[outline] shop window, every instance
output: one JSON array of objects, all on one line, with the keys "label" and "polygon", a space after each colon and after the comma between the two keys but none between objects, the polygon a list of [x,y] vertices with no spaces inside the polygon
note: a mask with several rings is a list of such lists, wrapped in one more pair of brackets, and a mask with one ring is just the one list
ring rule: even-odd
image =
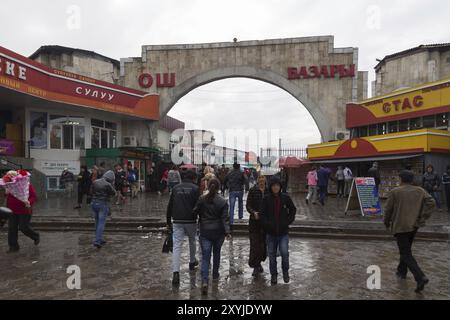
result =
[{"label": "shop window", "polygon": [[366,126],[364,127],[360,127],[359,130],[359,137],[367,137],[368,135],[368,127]]},{"label": "shop window", "polygon": [[100,129],[98,128],[92,128],[91,131],[91,147],[92,149],[96,149],[100,148]]},{"label": "shop window", "polygon": [[429,116],[427,116],[423,117],[423,127],[426,128],[434,128],[435,126],[435,116],[433,115]]},{"label": "shop window", "polygon": [[422,118],[420,117],[416,118],[410,119],[410,130],[415,130],[423,128]]},{"label": "shop window", "polygon": [[382,124],[378,124],[378,135],[382,135],[387,134],[387,124],[385,123],[380,123]]},{"label": "shop window", "polygon": [[50,115],[50,148],[55,149],[68,149],[66,150],[80,149],[84,148],[84,138],[85,140],[84,131],[84,119],[79,117],[64,116],[54,115]]},{"label": "shop window", "polygon": [[409,124],[409,120],[407,119],[405,120],[400,120],[398,124],[399,133],[400,132],[406,131],[410,130]]},{"label": "shop window", "polygon": [[58,190],[59,188],[59,177],[48,177],[47,180],[47,190]]},{"label": "shop window", "polygon": [[91,148],[95,149],[98,148],[117,148],[117,124],[111,122],[95,119],[91,119],[91,123],[92,127],[91,132],[92,132],[91,139]]},{"label": "shop window", "polygon": [[399,130],[399,126],[397,121],[393,121],[388,123],[388,132],[391,133],[397,133]]},{"label": "shop window", "polygon": [[370,125],[369,128],[369,136],[374,136],[378,134],[377,132],[378,132],[377,128],[379,127],[376,125]]},{"label": "shop window", "polygon": [[47,133],[48,133],[47,129],[48,117],[47,113],[39,112],[30,112],[30,147],[33,149],[47,149]]},{"label": "shop window", "polygon": [[449,114],[447,113],[444,113],[436,115],[436,128],[447,130],[449,127]]}]

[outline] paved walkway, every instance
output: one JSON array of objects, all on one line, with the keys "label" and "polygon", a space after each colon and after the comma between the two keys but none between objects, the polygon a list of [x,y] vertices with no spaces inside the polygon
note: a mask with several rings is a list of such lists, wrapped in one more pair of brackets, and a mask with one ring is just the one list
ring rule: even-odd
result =
[{"label": "paved walkway", "polygon": [[[350,211],[346,217],[344,213],[346,204],[346,199],[337,199],[331,196],[324,207],[320,205],[306,205],[304,198],[305,194],[295,194],[291,196],[298,209],[296,219],[299,222],[315,222],[324,224],[354,222],[373,222],[378,223],[382,221],[382,217],[361,216],[360,211]],[[128,198],[126,205],[118,205],[112,204],[113,215],[116,217],[127,218],[156,218],[165,220],[165,216],[169,195],[165,194],[161,196],[146,193],[148,194],[139,194],[139,198],[135,199]],[[77,210],[73,208],[77,198],[68,199],[68,198],[53,196],[46,200],[45,199],[38,201],[34,208],[35,216],[44,217],[66,217],[70,218],[81,217],[91,217],[91,211],[88,206],[84,205],[82,209]],[[445,225],[450,226],[450,213],[436,210],[427,225]],[[245,195],[244,200],[244,220],[248,219],[248,214],[245,209]],[[237,219],[237,204],[236,202],[235,216]]]},{"label": "paved walkway", "polygon": [[[418,242],[414,247],[416,258],[431,280],[423,295],[414,293],[415,284],[410,274],[406,281],[397,280],[394,274],[398,257],[395,242],[291,239],[290,246],[291,283],[270,286],[270,277],[267,273],[255,280],[251,275],[252,270],[247,266],[249,244],[247,238],[236,238],[231,242],[226,241],[223,247],[219,283],[209,285],[209,297],[203,298],[200,293],[200,271],[188,273],[187,243],[185,243],[182,257],[181,284],[179,289],[173,290],[171,284],[171,256],[161,253],[163,238],[161,234],[140,235],[134,234],[106,234],[108,244],[99,251],[91,245],[92,233],[42,233],[41,246],[35,247],[29,239],[20,238],[22,251],[12,255],[6,255],[6,234],[0,231],[0,299],[236,299],[240,300],[263,299],[450,299],[450,248],[448,243]],[[69,290],[66,285],[67,277],[66,270],[69,265],[78,265],[81,269],[81,290]],[[367,266],[378,265],[381,269],[381,290],[367,290]],[[268,260],[263,267],[268,271]]]}]

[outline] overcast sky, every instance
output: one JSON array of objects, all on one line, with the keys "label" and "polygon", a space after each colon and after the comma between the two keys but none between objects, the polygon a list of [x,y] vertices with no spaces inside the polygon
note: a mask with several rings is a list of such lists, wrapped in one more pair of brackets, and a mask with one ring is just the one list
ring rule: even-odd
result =
[{"label": "overcast sky", "polygon": [[[450,1],[438,0],[338,1],[304,0],[237,0],[163,0],[158,1],[140,0],[70,0],[41,0],[37,1],[1,0],[0,45],[27,56],[43,45],[60,45],[91,50],[116,59],[141,55],[141,45],[232,41],[235,36],[239,41],[326,35],[335,35],[335,47],[359,47],[359,70],[370,70],[369,81],[374,79],[373,68],[377,58],[422,44],[450,42]],[[168,114],[186,122],[188,129],[201,124],[204,129],[213,128],[219,130],[253,128],[257,130],[267,128],[278,129],[284,147],[304,147],[309,143],[320,142],[320,135],[314,121],[304,107],[287,93],[269,84],[249,79],[229,79],[205,85],[193,91],[179,101]],[[70,19],[78,9],[80,13],[79,25]]]}]

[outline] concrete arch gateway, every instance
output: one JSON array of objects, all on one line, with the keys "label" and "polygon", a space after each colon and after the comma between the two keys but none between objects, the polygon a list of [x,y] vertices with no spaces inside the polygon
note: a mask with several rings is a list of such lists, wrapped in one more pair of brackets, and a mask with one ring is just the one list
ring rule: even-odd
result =
[{"label": "concrete arch gateway", "polygon": [[163,45],[142,46],[142,57],[121,59],[120,64],[121,85],[160,95],[160,116],[166,115],[179,99],[196,88],[211,82],[224,79],[240,77],[258,80],[272,84],[286,91],[306,107],[317,124],[323,141],[334,140],[336,132],[345,130],[345,104],[367,98],[367,72],[358,72],[358,49],[353,47],[345,48],[334,48],[334,36],[313,37],[252,41],[197,44]]}]

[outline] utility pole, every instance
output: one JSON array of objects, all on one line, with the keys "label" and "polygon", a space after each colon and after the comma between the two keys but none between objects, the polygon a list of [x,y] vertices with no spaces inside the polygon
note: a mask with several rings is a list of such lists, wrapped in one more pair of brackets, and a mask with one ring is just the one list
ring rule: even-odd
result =
[{"label": "utility pole", "polygon": [[279,160],[281,157],[281,138],[279,138],[279,147],[278,152],[279,150],[278,155]]}]

